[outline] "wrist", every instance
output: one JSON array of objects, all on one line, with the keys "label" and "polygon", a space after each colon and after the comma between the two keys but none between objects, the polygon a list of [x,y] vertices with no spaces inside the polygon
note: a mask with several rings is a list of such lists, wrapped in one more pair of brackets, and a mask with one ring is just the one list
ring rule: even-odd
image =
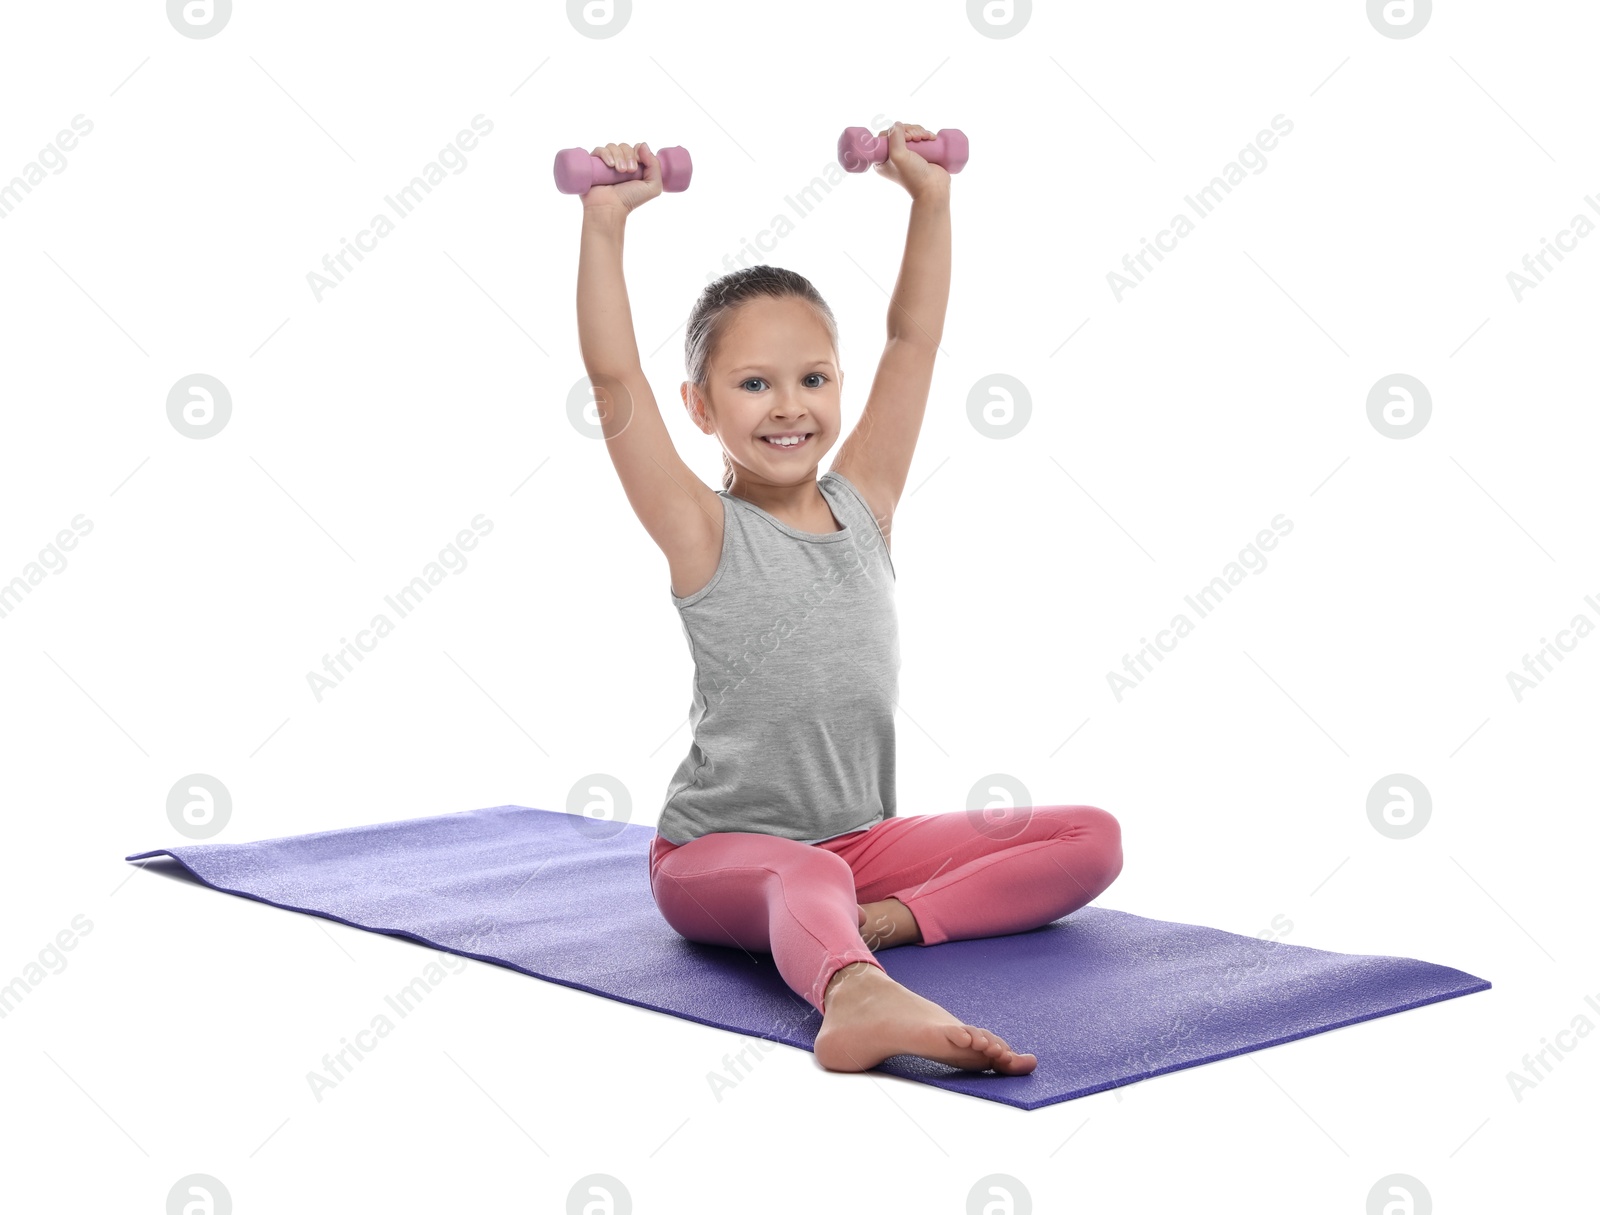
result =
[{"label": "wrist", "polygon": [[585,205],[583,216],[583,226],[621,233],[624,228],[626,219],[629,213],[627,208],[615,204]]}]

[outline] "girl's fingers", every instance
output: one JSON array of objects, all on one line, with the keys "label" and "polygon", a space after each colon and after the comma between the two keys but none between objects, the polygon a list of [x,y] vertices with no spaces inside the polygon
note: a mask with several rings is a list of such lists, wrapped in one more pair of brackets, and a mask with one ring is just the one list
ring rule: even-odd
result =
[{"label": "girl's fingers", "polygon": [[639,157],[633,145],[612,143],[594,149],[592,155],[600,157],[607,166],[617,171],[628,172],[637,169],[640,163]]},{"label": "girl's fingers", "polygon": [[[918,124],[895,123],[901,127],[905,138],[909,141],[923,139],[930,139],[935,137],[934,133]],[[879,138],[889,138],[894,130],[892,126],[877,133]]]}]

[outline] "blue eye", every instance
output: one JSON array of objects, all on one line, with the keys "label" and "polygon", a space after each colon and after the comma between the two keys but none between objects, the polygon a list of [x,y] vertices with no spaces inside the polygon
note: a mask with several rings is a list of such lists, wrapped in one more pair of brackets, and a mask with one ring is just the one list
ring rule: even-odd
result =
[{"label": "blue eye", "polygon": [[[808,381],[815,379],[822,382],[808,386],[814,388],[822,388],[828,378],[822,373],[809,373],[803,380]],[[741,382],[741,388],[745,388],[752,384],[767,384],[763,377],[752,377]]]}]

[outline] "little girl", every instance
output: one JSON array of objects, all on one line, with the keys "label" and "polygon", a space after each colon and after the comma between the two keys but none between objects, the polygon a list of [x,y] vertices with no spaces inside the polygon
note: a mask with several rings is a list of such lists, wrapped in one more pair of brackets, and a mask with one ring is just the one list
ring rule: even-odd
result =
[{"label": "little girl", "polygon": [[879,174],[903,186],[913,198],[904,257],[888,312],[888,340],[861,418],[825,473],[816,468],[840,437],[842,373],[834,315],[809,281],[792,271],[761,265],[729,272],[704,289],[688,321],[683,403],[694,424],[724,450],[723,490],[713,492],[678,457],[641,367],[621,265],[626,216],[661,191],[659,165],[647,144],[609,144],[592,151],[619,172],[644,167],[643,179],[590,188],[584,196],[577,304],[580,343],[610,454],[633,510],[669,561],[672,594],[694,661],[693,744],[670,783],[648,859],[651,890],[664,919],[685,939],[771,954],[784,981],[823,1015],[813,1052],[826,1070],[863,1071],[896,1054],[923,1056],[958,1068],[1023,1075],[1038,1060],[893,981],[873,954],[875,949],[1009,934],[1047,925],[1098,897],[1122,869],[1120,830],[1112,814],[1088,805],[897,816],[894,719],[900,661],[888,536],[922,421],[949,295],[951,175],[907,148],[934,135],[920,126],[896,123]]}]

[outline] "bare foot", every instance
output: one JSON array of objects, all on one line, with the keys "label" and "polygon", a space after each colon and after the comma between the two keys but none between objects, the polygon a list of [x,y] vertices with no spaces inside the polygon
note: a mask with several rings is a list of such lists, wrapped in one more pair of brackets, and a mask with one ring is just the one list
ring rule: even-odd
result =
[{"label": "bare foot", "polygon": [[860,932],[864,942],[874,952],[884,948],[919,942],[921,938],[920,928],[911,910],[897,899],[891,897],[858,907]]},{"label": "bare foot", "polygon": [[1023,1075],[1036,1068],[1037,1056],[1013,1052],[1005,1041],[987,1030],[964,1023],[938,1005],[904,987],[871,963],[857,961],[839,969],[830,980],[824,999],[824,1018],[813,1048],[818,1061],[827,1071],[862,1072],[897,1054],[915,1055],[972,1071],[994,1070],[1003,1074]]}]

